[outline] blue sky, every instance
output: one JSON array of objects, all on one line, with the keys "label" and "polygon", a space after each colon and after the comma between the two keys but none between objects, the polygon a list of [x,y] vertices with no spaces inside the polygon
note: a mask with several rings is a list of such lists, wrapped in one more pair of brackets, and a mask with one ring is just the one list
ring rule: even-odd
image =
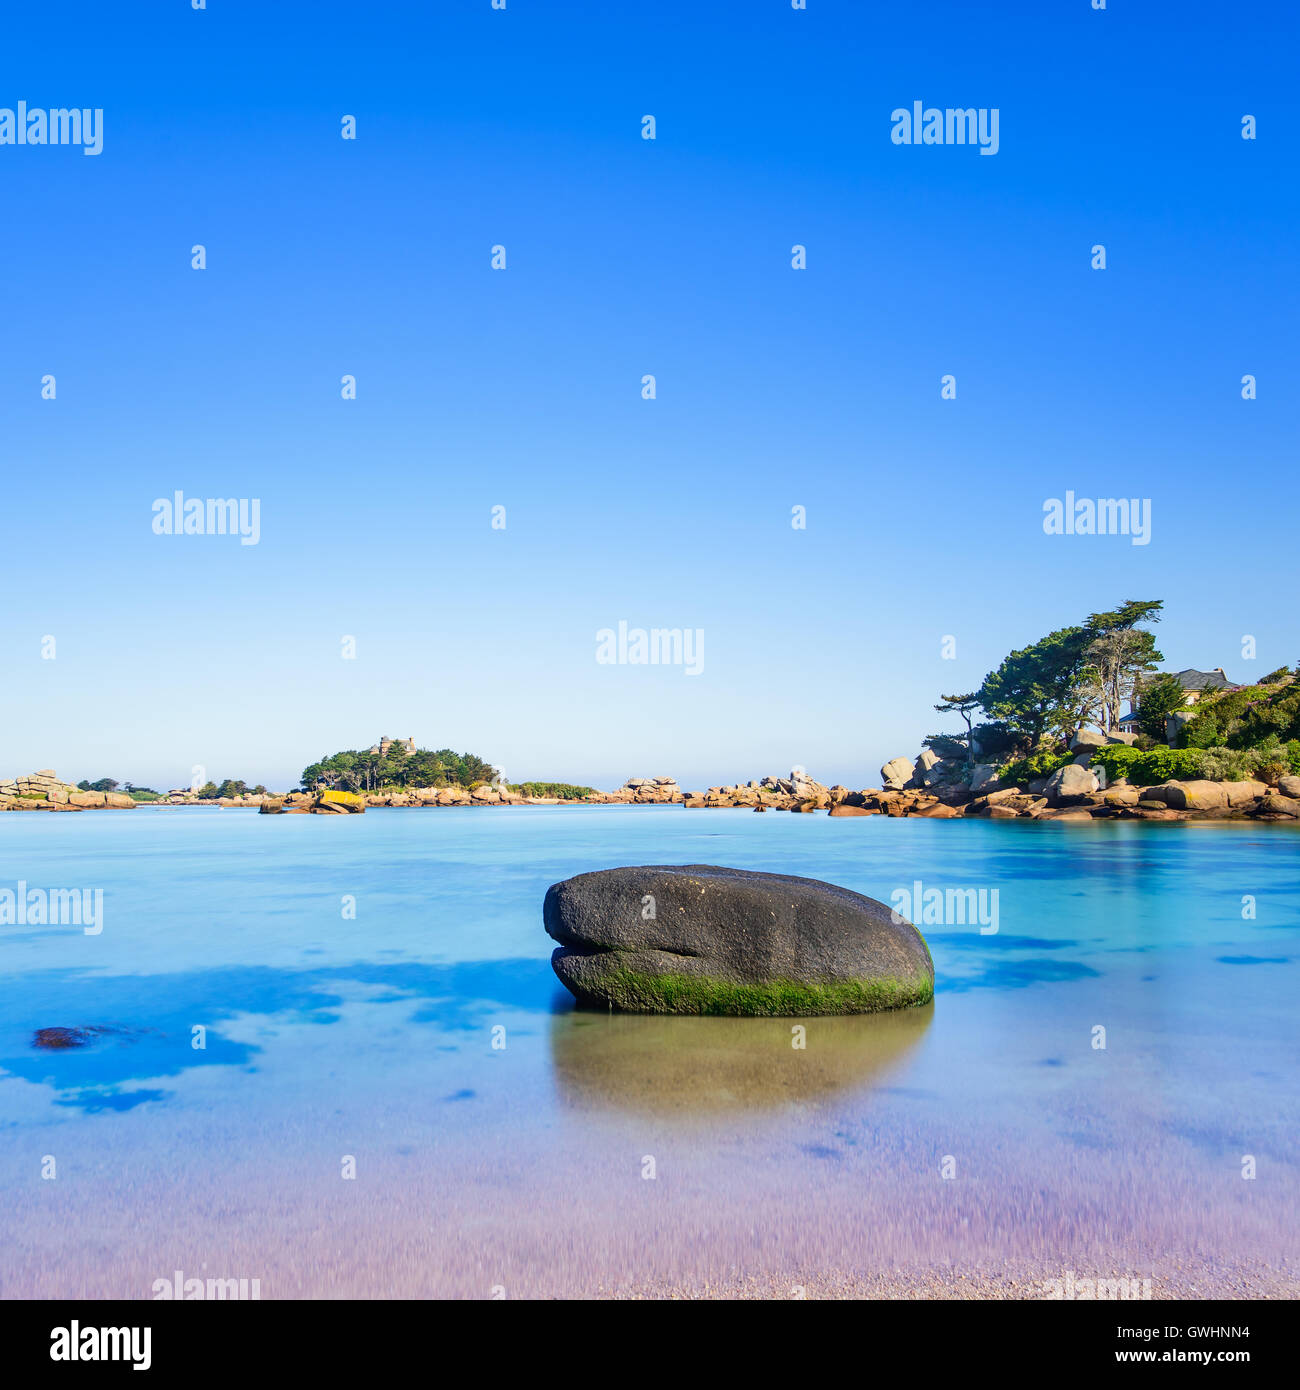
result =
[{"label": "blue sky", "polygon": [[[208,8],[74,4],[5,18],[0,107],[103,107],[104,150],[1,146],[0,500],[4,513],[0,769],[179,786],[195,768],[287,787],[308,760],[390,734],[477,752],[523,777],[616,784],[631,775],[673,774],[692,787],[805,767],[816,777],[863,786],[943,721],[929,709],[941,692],[969,689],[1012,648],[1128,597],[1166,599],[1160,642],[1169,666],[1223,667],[1238,680],[1296,661],[1297,158],[1291,65],[1300,24],[1290,6],[1017,4],[691,3],[278,4],[211,2]],[[153,534],[152,502],[175,492],[261,500],[260,541]],[[892,144],[890,114],[914,102],[1000,111],[1000,150]],[[1043,535],[1043,501],[1065,495],[1151,499],[1152,539]],[[619,624],[704,631],[704,671],[596,663],[596,631]]]}]

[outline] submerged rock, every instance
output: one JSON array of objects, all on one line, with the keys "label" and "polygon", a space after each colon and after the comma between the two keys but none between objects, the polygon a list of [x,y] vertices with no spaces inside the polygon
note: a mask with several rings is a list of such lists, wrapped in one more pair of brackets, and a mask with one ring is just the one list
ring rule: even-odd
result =
[{"label": "submerged rock", "polygon": [[820,881],[712,865],[628,867],[583,874],[551,886],[544,902],[544,928],[559,944],[551,963],[561,981],[581,1003],[643,1013],[797,1016],[866,1013],[928,1003],[933,996],[933,963],[918,930],[872,898]]},{"label": "submerged rock", "polygon": [[49,1050],[62,1050],[86,1046],[105,1030],[101,1028],[48,1027],[36,1030],[32,1046]]}]

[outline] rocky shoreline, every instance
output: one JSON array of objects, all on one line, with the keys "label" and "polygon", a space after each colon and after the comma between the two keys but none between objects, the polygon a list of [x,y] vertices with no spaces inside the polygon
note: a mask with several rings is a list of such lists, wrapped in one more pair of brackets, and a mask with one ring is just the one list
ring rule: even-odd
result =
[{"label": "rocky shoreline", "polygon": [[992,765],[953,765],[925,751],[916,759],[896,758],[883,765],[881,787],[856,790],[837,784],[826,787],[797,768],[790,775],[685,792],[672,777],[630,778],[621,788],[576,799],[526,795],[503,786],[449,787],[370,793],[324,791],[202,799],[192,794],[173,794],[152,802],[137,802],[124,793],[82,791],[59,780],[51,769],[0,782],[0,811],[67,812],[100,809],[126,810],[142,806],[201,806],[256,810],[264,814],[356,814],[370,807],[437,808],[483,806],[674,805],[689,809],[742,809],[799,813],[826,812],[835,817],[882,815],[889,817],[1013,819],[1080,821],[1108,819],[1160,821],[1215,820],[1300,821],[1300,776],[1281,776],[1275,782],[1253,781],[1168,780],[1147,786],[1107,780],[1104,768],[1090,766],[1100,737],[1085,731],[1072,747],[1075,760],[1047,777],[1018,784],[1001,783]]},{"label": "rocky shoreline", "polygon": [[0,779],[0,811],[78,811],[90,809],[134,809],[138,803],[128,795],[116,792],[84,791],[59,780],[51,768],[13,779]]}]

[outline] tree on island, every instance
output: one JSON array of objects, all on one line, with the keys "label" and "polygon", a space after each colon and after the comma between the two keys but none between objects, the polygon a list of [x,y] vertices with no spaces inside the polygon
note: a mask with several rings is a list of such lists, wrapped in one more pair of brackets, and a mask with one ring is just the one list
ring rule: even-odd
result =
[{"label": "tree on island", "polygon": [[1001,721],[1031,750],[1037,748],[1049,732],[1059,737],[1073,736],[1085,722],[1095,705],[1095,698],[1086,693],[1087,648],[1093,637],[1084,626],[1059,629],[1026,648],[1011,652],[995,670],[987,675],[978,692],[980,704],[993,719]]},{"label": "tree on island", "polygon": [[[936,711],[958,713],[967,723],[966,739],[936,733],[924,742],[942,756],[961,756],[972,762],[976,746],[983,758],[994,759],[1032,754],[1049,742],[1067,743],[1094,718],[1108,731],[1117,726],[1125,697],[1131,698],[1141,678],[1163,660],[1151,633],[1138,624],[1157,622],[1164,602],[1127,600],[1115,610],[1091,614],[1084,624],[1057,629],[1025,648],[1013,651],[984,680],[977,691],[962,696],[944,696]],[[989,722],[976,725],[972,722],[975,709],[983,709]]]},{"label": "tree on island", "polygon": [[1138,726],[1141,733],[1158,742],[1165,743],[1167,718],[1172,713],[1185,707],[1186,693],[1180,681],[1173,674],[1163,674],[1148,685],[1134,690],[1134,698],[1138,703]]},{"label": "tree on island", "polygon": [[260,783],[250,788],[244,780],[226,778],[219,784],[209,781],[194,794],[200,799],[211,800],[222,798],[233,798],[250,795],[267,795],[267,789]]},{"label": "tree on island", "polygon": [[964,742],[966,760],[968,764],[973,763],[974,753],[974,740],[972,726],[974,712],[982,707],[978,691],[965,694],[941,695],[941,702],[932,707],[939,713],[956,713],[965,721],[967,733]]},{"label": "tree on island", "polygon": [[391,788],[459,786],[469,788],[492,781],[495,768],[476,754],[458,753],[451,749],[430,750],[418,748],[411,754],[402,743],[393,743],[385,754],[369,751],[345,750],[308,765],[302,772],[301,786],[311,789],[320,787],[359,792]]},{"label": "tree on island", "polygon": [[1137,626],[1141,622],[1160,622],[1163,601],[1129,601],[1114,611],[1089,615],[1086,630],[1095,634],[1087,649],[1092,689],[1100,707],[1102,731],[1110,732],[1118,725],[1126,699],[1131,700],[1142,676],[1156,669],[1164,656],[1156,649],[1153,634]]}]

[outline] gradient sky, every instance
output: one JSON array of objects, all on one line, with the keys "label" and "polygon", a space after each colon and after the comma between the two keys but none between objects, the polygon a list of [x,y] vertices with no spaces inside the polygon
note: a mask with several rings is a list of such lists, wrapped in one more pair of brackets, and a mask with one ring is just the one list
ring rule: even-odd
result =
[{"label": "gradient sky", "polygon": [[[972,688],[1010,649],[1129,597],[1167,600],[1159,641],[1170,668],[1221,666],[1241,680],[1296,661],[1297,133],[1293,68],[1300,23],[1293,4],[953,3],[906,7],[837,0],[651,3],[256,4],[27,7],[4,18],[0,105],[103,107],[104,151],[0,146],[0,499],[3,505],[1,769],[180,786],[195,768],[286,788],[309,760],[389,734],[480,753],[509,775],[618,785],[626,776],[672,774],[691,787],[805,768],[825,782],[877,784],[880,764],[947,723],[929,708],[941,693]],[[891,110],[913,104],[999,108],[1000,152],[891,144]],[[154,535],[151,505],[174,493],[261,499],[261,541]],[[1043,535],[1043,501],[1065,494],[1150,498],[1153,540]],[[596,664],[596,630],[618,624],[704,630],[704,671]],[[790,269],[793,244],[807,245],[808,270]]]}]

